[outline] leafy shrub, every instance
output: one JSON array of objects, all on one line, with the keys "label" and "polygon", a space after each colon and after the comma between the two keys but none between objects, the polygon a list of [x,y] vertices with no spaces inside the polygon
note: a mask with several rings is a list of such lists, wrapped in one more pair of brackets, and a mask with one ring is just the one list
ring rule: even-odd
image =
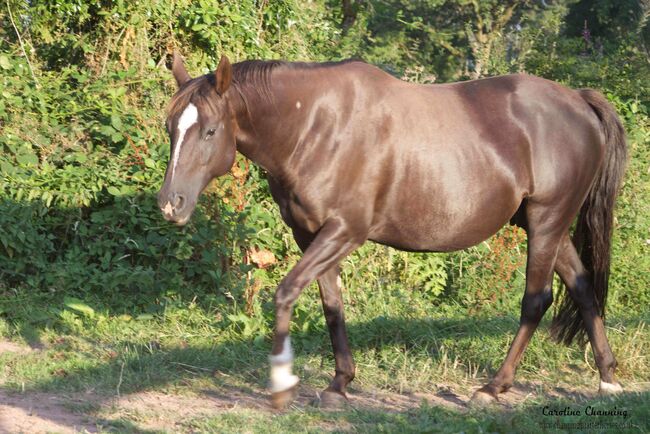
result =
[{"label": "leafy shrub", "polygon": [[[208,293],[223,300],[239,301],[253,277],[247,256],[254,230],[261,230],[255,245],[272,249],[281,258],[290,248],[278,233],[279,216],[272,210],[262,173],[257,169],[241,169],[239,178],[219,180],[203,198],[190,225],[182,230],[164,222],[153,197],[161,184],[169,152],[163,125],[165,106],[173,91],[171,76],[164,66],[169,49],[180,41],[193,71],[200,71],[224,53],[234,57],[278,57],[277,49],[290,55],[310,57],[313,42],[328,43],[336,30],[325,22],[317,24],[314,32],[305,28],[322,12],[315,4],[306,10],[293,1],[267,2],[176,2],[176,7],[158,2],[84,2],[61,0],[54,2],[10,2],[18,32],[23,34],[31,62],[27,63],[6,11],[1,12],[2,29],[0,71],[3,88],[0,103],[0,181],[0,213],[4,229],[0,232],[0,273],[3,287],[57,292],[78,298],[99,297],[115,309],[159,309],[167,299]],[[273,274],[273,269],[257,272],[257,276]]]},{"label": "leafy shrub", "polygon": [[[204,196],[190,225],[182,230],[166,224],[160,216],[153,197],[161,183],[170,148],[163,126],[166,104],[175,88],[165,65],[171,48],[180,48],[195,74],[209,71],[223,52],[236,60],[259,57],[318,60],[359,55],[397,75],[424,82],[443,81],[479,75],[525,71],[563,82],[572,87],[590,86],[605,91],[625,118],[633,156],[618,210],[612,300],[622,309],[649,298],[647,270],[648,208],[648,77],[647,49],[636,33],[623,31],[598,49],[594,46],[585,51],[585,39],[564,23],[577,2],[558,1],[543,7],[539,2],[496,1],[358,2],[353,23],[343,30],[339,3],[326,1],[202,1],[152,2],[56,0],[52,2],[11,0],[7,3],[26,48],[24,52],[5,8],[0,13],[0,130],[0,277],[2,290],[27,290],[85,299],[95,295],[116,310],[156,311],[187,296],[233,305],[229,321],[253,335],[267,332],[273,288],[300,255],[270,196],[263,171],[239,159],[232,175],[216,181]],[[506,230],[484,244],[452,255],[415,255],[368,244],[344,261],[344,281],[351,289],[368,291],[368,303],[376,292],[387,297],[412,297],[426,303],[439,303],[444,295],[472,309],[519,302],[507,289],[523,287],[523,236]],[[300,328],[318,325],[319,310],[307,305],[295,308]],[[263,266],[255,263],[251,253],[262,251],[274,259]]]}]

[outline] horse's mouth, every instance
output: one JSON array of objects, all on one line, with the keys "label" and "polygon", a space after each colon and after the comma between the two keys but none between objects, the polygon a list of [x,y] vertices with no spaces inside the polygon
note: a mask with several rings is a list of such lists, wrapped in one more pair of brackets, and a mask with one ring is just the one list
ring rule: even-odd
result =
[{"label": "horse's mouth", "polygon": [[174,222],[177,226],[181,227],[186,225],[189,221],[190,219],[190,215],[188,215],[178,220],[175,220]]},{"label": "horse's mouth", "polygon": [[163,210],[162,215],[163,213],[163,218],[167,221],[173,223],[178,226],[182,226],[186,225],[189,221],[192,214],[193,213],[189,213],[183,216],[174,215],[173,213],[168,213]]}]

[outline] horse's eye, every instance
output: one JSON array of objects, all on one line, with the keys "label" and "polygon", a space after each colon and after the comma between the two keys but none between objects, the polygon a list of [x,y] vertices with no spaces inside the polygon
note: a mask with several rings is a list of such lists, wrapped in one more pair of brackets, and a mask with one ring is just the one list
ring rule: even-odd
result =
[{"label": "horse's eye", "polygon": [[213,129],[209,129],[206,133],[206,139],[207,139],[213,136],[214,135],[216,130],[212,128]]}]

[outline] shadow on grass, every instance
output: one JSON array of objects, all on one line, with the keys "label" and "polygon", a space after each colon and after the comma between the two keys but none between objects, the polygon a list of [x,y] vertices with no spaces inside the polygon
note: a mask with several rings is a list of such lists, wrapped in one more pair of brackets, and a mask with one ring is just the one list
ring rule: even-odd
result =
[{"label": "shadow on grass", "polygon": [[[242,432],[243,426],[247,432],[276,433],[335,431],[373,432],[464,432],[468,433],[495,432],[531,433],[540,432],[648,432],[650,419],[650,392],[626,393],[609,398],[587,398],[583,397],[556,399],[543,398],[527,401],[512,408],[496,407],[485,409],[454,409],[422,401],[407,409],[357,408],[341,411],[323,411],[301,402],[295,407],[280,413],[271,410],[253,394],[234,387],[223,387],[224,392],[201,391],[200,398],[209,404],[226,400],[237,401],[226,408],[215,406],[213,411],[174,421],[173,429],[195,432]],[[125,417],[111,418],[99,418],[94,422],[105,431],[144,434],[163,432],[158,430],[143,428],[138,422],[129,419],[130,414]],[[4,423],[0,418],[0,432]]]},{"label": "shadow on grass", "polygon": [[[76,350],[73,340],[83,341],[88,348],[102,348],[113,351],[112,355],[101,358],[101,362],[95,366],[70,370],[58,377],[37,381],[33,386],[33,390],[82,390],[84,385],[102,379],[99,383],[104,390],[112,390],[122,370],[121,390],[125,393],[165,385],[189,375],[195,377],[208,377],[223,374],[264,388],[267,375],[267,358],[270,351],[270,339],[249,338],[217,343],[206,342],[202,345],[181,343],[176,346],[163,347],[157,342],[137,342],[121,341],[113,346],[95,342],[91,339],[69,332],[48,347],[43,346],[37,337],[31,347],[58,354]],[[353,351],[379,350],[389,347],[396,347],[401,351],[416,348],[435,360],[441,357],[439,345],[442,341],[463,339],[470,340],[504,336],[507,331],[515,332],[517,322],[515,318],[506,316],[489,318],[441,319],[409,319],[378,317],[368,321],[348,323],[348,332]],[[327,332],[324,327],[315,327],[312,331],[291,333],[295,352],[298,357],[315,356],[332,359],[332,352]],[[491,360],[487,357],[474,361],[481,365],[488,365]],[[38,336],[38,330],[31,329],[28,336]],[[452,358],[457,355],[452,350],[445,355]],[[34,357],[41,357],[41,351],[32,353]]]},{"label": "shadow on grass", "polygon": [[[325,412],[307,409],[299,412],[287,412],[269,418],[267,414],[256,412],[233,412],[193,422],[191,426],[203,432],[240,432],[243,425],[250,432],[276,433],[333,431],[418,433],[425,432],[454,432],[477,433],[491,432],[510,433],[583,432],[646,432],[650,415],[650,393],[634,393],[606,399],[571,401],[549,401],[529,403],[506,411],[498,409],[484,409],[461,411],[429,406],[426,402],[406,411],[383,411],[376,409],[364,409],[341,412]],[[581,414],[566,416],[550,414],[549,410],[560,411],[567,408]],[[605,415],[585,414],[593,411],[610,412],[615,414]],[[625,409],[625,416],[620,412]]]}]

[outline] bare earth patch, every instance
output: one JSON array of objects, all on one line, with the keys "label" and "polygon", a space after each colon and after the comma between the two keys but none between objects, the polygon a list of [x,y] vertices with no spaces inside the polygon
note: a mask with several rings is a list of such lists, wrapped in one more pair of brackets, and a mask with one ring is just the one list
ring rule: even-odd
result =
[{"label": "bare earth patch", "polygon": [[[267,394],[262,390],[243,392],[232,388],[223,391],[207,390],[198,394],[186,395],[168,394],[161,392],[141,392],[119,397],[108,398],[81,394],[73,396],[39,393],[10,394],[0,391],[0,432],[19,433],[36,433],[59,432],[64,433],[87,432],[98,432],[97,426],[105,425],[112,420],[128,420],[140,429],[182,432],[182,425],[192,419],[214,416],[239,409],[254,409],[259,411],[273,413],[278,412],[270,407]],[[372,392],[357,392],[351,395],[351,404],[354,408],[398,412],[419,407],[424,400],[432,406],[442,406],[462,410],[468,397],[448,392],[437,394],[413,394],[407,395],[380,391]],[[302,388],[291,409],[310,408],[317,394],[316,390],[306,390]],[[91,415],[79,414],[70,409],[76,405],[94,405],[99,409]]]},{"label": "bare earth patch", "polygon": [[[0,432],[15,433],[62,433],[95,432],[112,421],[125,420],[142,429],[182,432],[184,424],[192,419],[214,416],[239,409],[253,409],[269,413],[277,412],[270,407],[266,393],[262,390],[245,392],[234,388],[221,391],[208,390],[192,395],[167,394],[162,392],[141,392],[119,397],[109,398],[81,393],[74,395],[62,395],[30,392],[24,393],[8,393],[0,390]],[[424,393],[402,394],[379,391],[357,391],[351,395],[351,404],[354,408],[392,412],[400,412],[419,407],[424,402],[433,407],[439,406],[460,411],[466,410],[469,395],[455,393],[451,388],[442,388],[436,393]],[[503,396],[500,405],[504,411],[528,400],[564,398],[568,399],[585,398],[595,394],[556,388],[540,393],[537,385],[519,385]],[[311,406],[317,392],[303,388],[292,406],[293,409],[305,409]],[[77,406],[90,406],[96,409],[89,414],[81,414],[71,409]]]},{"label": "bare earth patch", "polygon": [[[74,401],[75,397],[65,397],[60,395],[43,393],[8,393],[0,388],[0,433],[26,433],[33,434],[54,432],[59,433],[96,432],[95,425],[88,416],[77,414],[64,407]],[[0,353],[26,354],[35,350],[28,346],[0,339]]]},{"label": "bare earth patch", "polygon": [[[244,390],[237,387],[226,386],[209,390],[189,391],[185,394],[174,394],[157,391],[140,392],[128,395],[108,397],[90,393],[64,394],[36,392],[16,393],[0,389],[0,433],[63,433],[96,432],[116,421],[125,421],[140,429],[182,432],[185,424],[193,419],[215,416],[240,409],[250,409],[272,413],[277,411],[270,407],[267,393],[261,388]],[[401,412],[418,407],[424,402],[433,407],[442,407],[464,412],[471,395],[463,392],[479,387],[478,383],[474,385],[458,385],[440,386],[433,393],[393,393],[381,390],[353,390],[350,394],[350,405],[356,409],[379,410],[386,412]],[[548,386],[536,383],[519,383],[508,393],[503,395],[499,405],[504,412],[519,404],[533,400],[562,398],[571,400],[588,398],[595,395],[595,390],[584,391]],[[291,409],[306,409],[311,407],[318,394],[317,390],[303,386]],[[35,350],[28,347],[0,340],[0,352],[25,353]],[[647,385],[627,385],[626,391],[645,390]]]},{"label": "bare earth patch", "polygon": [[52,394],[42,393],[34,393],[18,394],[8,393],[0,389],[0,433],[25,433],[34,434],[55,432],[60,433],[97,432],[95,425],[90,417],[73,412],[65,407],[75,400],[83,402],[83,399]]},{"label": "bare earth patch", "polygon": [[13,353],[24,354],[33,350],[30,347],[12,342],[3,340],[0,340],[0,354],[7,352],[8,353]]}]

